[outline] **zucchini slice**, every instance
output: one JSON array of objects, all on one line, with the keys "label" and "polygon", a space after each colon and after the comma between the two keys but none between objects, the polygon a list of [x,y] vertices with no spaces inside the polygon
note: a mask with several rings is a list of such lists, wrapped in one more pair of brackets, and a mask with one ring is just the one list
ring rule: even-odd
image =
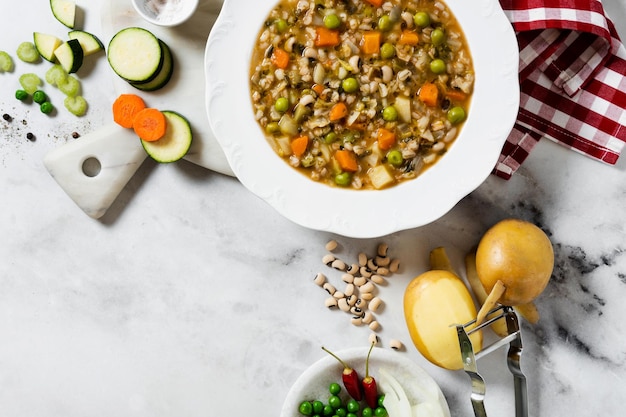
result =
[{"label": "zucchini slice", "polygon": [[88,56],[105,49],[104,48],[104,45],[96,35],[80,30],[73,30],[68,33],[68,38],[78,40],[83,50],[84,56]]},{"label": "zucchini slice", "polygon": [[38,32],[34,32],[33,37],[33,42],[37,50],[42,57],[48,61],[55,62],[55,50],[64,42],[57,37],[53,35]]},{"label": "zucchini slice", "polygon": [[164,136],[157,140],[150,142],[141,140],[142,146],[150,157],[156,161],[162,163],[169,163],[177,161],[184,157],[190,148],[192,141],[192,132],[191,127],[187,119],[177,112],[165,110],[163,113],[166,119],[167,125]]},{"label": "zucchini slice", "polygon": [[155,91],[164,87],[170,80],[174,70],[174,63],[172,54],[170,48],[163,41],[159,40],[163,51],[163,64],[157,76],[151,81],[144,83],[131,83],[132,86],[143,91]]},{"label": "zucchini slice", "polygon": [[109,43],[107,54],[108,62],[116,74],[130,83],[145,83],[151,81],[158,75],[163,63],[164,54],[158,38],[148,30],[137,27],[130,27],[121,30],[115,34]]},{"label": "zucchini slice", "polygon": [[59,63],[68,74],[77,72],[82,65],[83,61],[83,51],[78,40],[75,39],[71,39],[63,43],[54,51],[54,54]]},{"label": "zucchini slice", "polygon": [[75,24],[76,10],[76,4],[71,0],[50,0],[50,6],[53,14],[56,19],[68,28],[73,29]]}]

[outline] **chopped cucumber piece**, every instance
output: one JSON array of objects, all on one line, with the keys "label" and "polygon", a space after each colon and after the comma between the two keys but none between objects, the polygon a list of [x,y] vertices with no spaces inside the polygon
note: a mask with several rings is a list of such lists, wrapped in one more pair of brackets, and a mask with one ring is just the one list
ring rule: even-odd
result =
[{"label": "chopped cucumber piece", "polygon": [[24,62],[31,63],[37,63],[40,59],[40,55],[35,46],[32,42],[25,41],[27,42],[23,42],[18,46],[16,54],[17,54],[18,58]]},{"label": "chopped cucumber piece", "polygon": [[8,53],[4,51],[0,51],[0,72],[12,72],[14,67],[13,59],[11,57]]},{"label": "chopped cucumber piece", "polygon": [[59,81],[57,85],[60,91],[64,93],[67,97],[75,97],[79,95],[81,90],[81,85],[78,79],[70,75],[63,80]]},{"label": "chopped cucumber piece", "polygon": [[109,63],[113,70],[122,78],[131,83],[143,83],[151,81],[158,75],[163,63],[163,53],[161,45],[157,37],[149,31],[145,29],[137,27],[129,27],[121,30],[114,35],[109,44],[107,55]]},{"label": "chopped cucumber piece", "polygon": [[50,0],[50,6],[53,14],[56,19],[68,28],[73,29],[75,24],[76,10],[76,6],[74,2],[70,0]]},{"label": "chopped cucumber piece", "polygon": [[32,73],[27,73],[20,76],[19,80],[20,84],[25,91],[29,94],[34,94],[34,92],[38,90],[40,85],[42,84],[41,80],[36,74]]},{"label": "chopped cucumber piece", "polygon": [[78,40],[74,39],[71,39],[63,43],[54,51],[54,54],[59,63],[68,74],[76,72],[82,66],[83,60],[83,51]]},{"label": "chopped cucumber piece", "polygon": [[145,91],[155,91],[160,89],[166,85],[170,80],[174,70],[174,66],[173,57],[170,49],[163,41],[159,40],[162,47],[164,57],[162,66],[156,77],[151,81],[144,83],[131,83],[131,85],[140,90]]},{"label": "chopped cucumber piece", "polygon": [[141,140],[142,145],[150,157],[158,162],[167,163],[178,161],[186,155],[192,143],[192,132],[191,127],[187,119],[178,113],[173,111],[162,111],[166,118],[167,125],[165,133],[163,137],[155,141],[149,142]]},{"label": "chopped cucumber piece", "polygon": [[78,96],[72,97],[69,96],[65,98],[64,103],[65,108],[73,114],[78,117],[82,116],[86,113],[87,109],[87,102],[82,96]]},{"label": "chopped cucumber piece", "polygon": [[55,56],[54,51],[64,42],[56,36],[38,32],[34,32],[33,37],[35,46],[40,55],[46,60],[51,62],[55,62]]},{"label": "chopped cucumber piece", "polygon": [[99,51],[104,50],[104,46],[98,37],[90,33],[84,31],[78,30],[73,30],[68,33],[69,39],[74,39],[78,40],[83,50],[84,56],[88,56],[93,54]]},{"label": "chopped cucumber piece", "polygon": [[45,79],[49,84],[54,86],[65,81],[68,76],[68,74],[60,65],[56,64],[47,70],[45,75]]}]

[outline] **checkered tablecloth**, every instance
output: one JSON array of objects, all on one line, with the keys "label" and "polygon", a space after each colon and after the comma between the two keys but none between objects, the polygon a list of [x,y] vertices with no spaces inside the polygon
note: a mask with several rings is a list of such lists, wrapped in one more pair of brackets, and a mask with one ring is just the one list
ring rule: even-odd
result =
[{"label": "checkered tablecloth", "polygon": [[518,40],[520,52],[520,64],[519,71],[521,91],[519,113],[515,125],[505,144],[493,173],[508,180],[520,166],[540,139],[545,137],[590,157],[609,164],[615,164],[626,141],[626,50],[599,0],[500,0],[501,5],[512,24]]}]

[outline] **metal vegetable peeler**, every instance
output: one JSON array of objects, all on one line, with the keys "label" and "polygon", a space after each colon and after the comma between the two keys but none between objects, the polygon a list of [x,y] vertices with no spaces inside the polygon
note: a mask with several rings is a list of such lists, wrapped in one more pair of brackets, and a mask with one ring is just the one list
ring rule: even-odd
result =
[{"label": "metal vegetable peeler", "polygon": [[[512,307],[500,306],[490,311],[488,315],[489,319],[485,321],[476,327],[466,330],[477,321],[473,320],[465,324],[456,326],[461,352],[464,369],[471,379],[472,387],[471,402],[476,417],[487,417],[484,405],[484,400],[486,389],[485,381],[478,372],[476,361],[508,343],[507,365],[514,378],[515,400],[515,417],[528,417],[528,405],[526,379],[520,367],[520,362],[522,347],[521,334],[517,317]],[[503,317],[506,319],[508,335],[489,345],[475,355],[469,336],[473,333],[493,323]]]}]

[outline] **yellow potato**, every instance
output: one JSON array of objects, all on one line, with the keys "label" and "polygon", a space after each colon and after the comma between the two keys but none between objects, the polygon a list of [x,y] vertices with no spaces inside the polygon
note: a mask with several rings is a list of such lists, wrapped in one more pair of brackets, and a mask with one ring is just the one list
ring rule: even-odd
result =
[{"label": "yellow potato", "polygon": [[[406,288],[404,296],[404,310],[405,318],[411,338],[419,352],[432,363],[444,368],[453,370],[462,369],[461,354],[455,325],[463,324],[472,320],[476,317],[476,309],[468,289],[458,276],[447,270],[430,270],[413,279]],[[475,352],[479,351],[482,347],[482,332],[478,331],[470,336]]]},{"label": "yellow potato", "polygon": [[485,290],[488,295],[500,280],[504,287],[504,291],[497,301],[503,305],[516,306],[530,303],[544,290],[551,276],[554,264],[554,255],[552,245],[549,239],[541,229],[533,224],[522,220],[512,219],[507,219],[498,223],[488,230],[479,242],[476,254],[476,270]]}]

